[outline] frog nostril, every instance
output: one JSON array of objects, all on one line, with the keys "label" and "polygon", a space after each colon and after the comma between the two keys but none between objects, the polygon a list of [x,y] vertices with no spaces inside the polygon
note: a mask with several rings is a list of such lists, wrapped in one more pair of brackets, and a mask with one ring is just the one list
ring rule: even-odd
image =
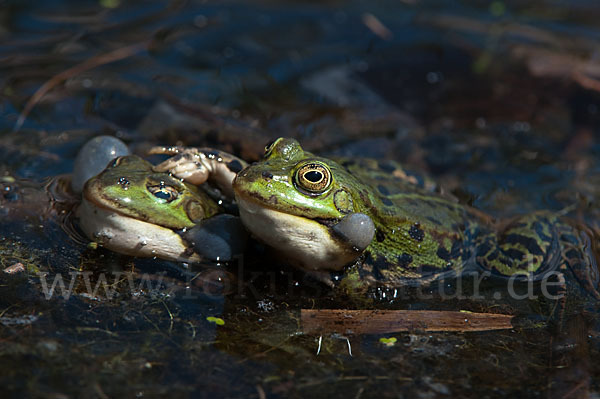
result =
[{"label": "frog nostril", "polygon": [[267,179],[272,179],[273,177],[273,176],[270,172],[264,171],[263,173],[262,171],[262,176]]}]

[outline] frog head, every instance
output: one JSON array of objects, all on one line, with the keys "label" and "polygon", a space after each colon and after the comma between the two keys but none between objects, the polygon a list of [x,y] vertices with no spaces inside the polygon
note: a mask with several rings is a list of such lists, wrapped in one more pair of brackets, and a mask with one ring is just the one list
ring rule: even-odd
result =
[{"label": "frog head", "polygon": [[368,214],[372,203],[367,191],[363,189],[361,183],[336,162],[305,152],[295,139],[279,138],[266,148],[263,160],[247,167],[236,176],[233,186],[243,223],[258,239],[273,247],[294,264],[308,270],[339,270],[359,256],[372,240],[374,232],[374,226]]},{"label": "frog head", "polygon": [[192,226],[205,218],[212,216],[218,209],[212,200],[202,192],[166,173],[155,173],[152,169],[152,164],[136,156],[124,156],[114,159],[103,172],[88,181],[85,185],[83,194],[85,199],[94,203],[99,207],[114,211],[123,215],[173,229],[181,229]]},{"label": "frog head", "polygon": [[195,260],[188,246],[177,232],[191,228],[201,221],[214,215],[219,211],[218,205],[205,193],[165,173],[157,173],[152,171],[152,164],[134,155],[115,158],[103,172],[87,181],[84,187],[82,202],[78,210],[80,225],[88,237],[117,252],[139,256],[157,256],[174,260]]}]

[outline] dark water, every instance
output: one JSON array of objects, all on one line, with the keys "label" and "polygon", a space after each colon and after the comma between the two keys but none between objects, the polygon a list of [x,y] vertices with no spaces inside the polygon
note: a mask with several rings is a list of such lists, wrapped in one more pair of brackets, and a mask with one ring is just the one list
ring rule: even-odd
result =
[{"label": "dark water", "polygon": [[[591,298],[578,299],[567,314],[561,332],[547,324],[548,304],[535,301],[397,301],[393,309],[465,310],[520,315],[525,321],[508,330],[434,333],[419,331],[341,336],[326,334],[321,335],[301,333],[300,309],[343,306],[320,286],[282,265],[259,247],[226,273],[194,268],[183,273],[178,265],[117,255],[73,240],[61,226],[65,213],[51,209],[43,186],[47,178],[71,172],[75,155],[85,140],[100,134],[117,135],[140,154],[155,144],[215,146],[255,161],[268,141],[279,136],[296,137],[306,149],[326,155],[363,156],[400,161],[412,169],[430,175],[457,198],[501,218],[540,209],[561,210],[574,206],[570,215],[591,228],[599,228],[598,197],[600,140],[600,64],[598,53],[600,6],[592,1],[487,2],[481,1],[275,2],[5,1],[0,6],[0,267],[23,263],[28,272],[15,274],[0,273],[0,397],[8,397],[396,397],[597,397],[599,389],[597,306]],[[47,291],[57,276],[63,278],[66,290]],[[45,82],[47,94],[27,104]],[[380,338],[396,337],[394,346],[382,345]],[[222,318],[223,326],[210,322],[207,317]]]}]

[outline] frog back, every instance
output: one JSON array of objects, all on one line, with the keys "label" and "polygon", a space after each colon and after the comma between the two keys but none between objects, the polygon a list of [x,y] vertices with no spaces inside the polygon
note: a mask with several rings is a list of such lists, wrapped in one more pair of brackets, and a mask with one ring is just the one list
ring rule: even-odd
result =
[{"label": "frog back", "polygon": [[436,187],[425,177],[408,172],[399,165],[391,161],[382,162],[366,159],[340,161],[341,165],[367,188],[368,194],[361,194],[363,209],[359,210],[372,218],[376,228],[375,238],[365,252],[361,267],[354,271],[359,279],[374,282],[394,285],[433,279],[448,275],[455,275],[462,271],[466,264],[472,263],[472,253],[469,249],[472,245],[472,235],[481,234],[482,224],[473,222],[481,217],[448,197],[435,192]]}]

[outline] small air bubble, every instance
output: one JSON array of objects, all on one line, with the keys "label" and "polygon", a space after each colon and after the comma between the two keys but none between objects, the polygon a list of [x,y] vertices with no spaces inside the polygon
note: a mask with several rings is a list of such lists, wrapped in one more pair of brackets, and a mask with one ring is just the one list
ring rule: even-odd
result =
[{"label": "small air bubble", "polygon": [[440,73],[438,72],[431,71],[426,74],[426,78],[427,82],[431,84],[435,84],[440,82],[442,78]]},{"label": "small air bubble", "polygon": [[208,22],[208,18],[205,16],[200,14],[195,17],[193,22],[196,27],[201,28],[205,27],[206,26]]},{"label": "small air bubble", "polygon": [[527,122],[522,121],[518,121],[514,123],[512,127],[513,131],[522,132],[526,132],[530,131],[530,124]]}]

